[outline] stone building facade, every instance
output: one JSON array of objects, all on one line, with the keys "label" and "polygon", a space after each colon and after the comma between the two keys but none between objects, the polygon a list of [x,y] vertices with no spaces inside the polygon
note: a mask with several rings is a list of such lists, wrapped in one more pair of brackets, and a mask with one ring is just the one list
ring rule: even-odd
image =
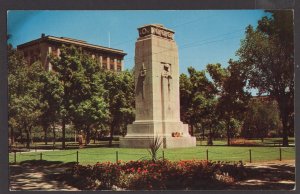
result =
[{"label": "stone building facade", "polygon": [[122,50],[116,49],[90,44],[85,41],[73,39],[65,37],[58,37],[42,34],[40,38],[33,40],[17,46],[17,50],[19,50],[23,52],[25,58],[29,64],[31,64],[37,61],[41,61],[47,70],[51,71],[52,67],[49,61],[49,55],[59,56],[62,45],[70,46],[72,45],[76,47],[81,48],[83,52],[89,54],[95,59],[102,69],[110,70],[115,71],[122,71],[124,67],[124,56],[127,54]]}]

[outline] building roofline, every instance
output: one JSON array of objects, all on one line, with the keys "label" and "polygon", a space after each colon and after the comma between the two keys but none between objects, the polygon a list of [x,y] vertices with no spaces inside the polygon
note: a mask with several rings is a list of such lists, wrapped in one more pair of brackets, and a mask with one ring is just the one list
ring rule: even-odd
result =
[{"label": "building roofline", "polygon": [[22,48],[38,43],[46,41],[51,41],[75,45],[92,49],[100,50],[108,52],[112,52],[124,56],[128,54],[122,51],[124,50],[110,48],[98,45],[91,44],[86,42],[87,41],[78,40],[70,38],[64,37],[58,37],[47,35],[49,36],[44,36],[40,38],[24,43],[17,46],[17,48],[21,49]]}]

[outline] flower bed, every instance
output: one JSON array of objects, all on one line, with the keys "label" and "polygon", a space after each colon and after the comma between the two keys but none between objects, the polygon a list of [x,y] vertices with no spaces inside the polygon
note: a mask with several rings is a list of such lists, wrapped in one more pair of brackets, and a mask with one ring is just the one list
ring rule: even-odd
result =
[{"label": "flower bed", "polygon": [[222,185],[231,184],[236,180],[242,179],[245,175],[245,170],[242,163],[217,162],[195,161],[197,160],[172,162],[167,160],[163,161],[162,160],[154,162],[147,160],[143,161],[133,161],[117,164],[108,162],[104,163],[98,163],[93,166],[88,165],[88,166],[77,165],[70,171],[76,185],[85,190],[111,190],[117,188],[121,188],[124,190],[155,190],[178,189],[216,189]]}]

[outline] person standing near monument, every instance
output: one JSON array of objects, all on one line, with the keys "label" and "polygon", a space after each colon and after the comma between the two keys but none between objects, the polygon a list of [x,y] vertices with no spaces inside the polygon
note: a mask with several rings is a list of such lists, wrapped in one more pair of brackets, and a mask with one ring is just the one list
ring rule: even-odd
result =
[{"label": "person standing near monument", "polygon": [[83,134],[82,136],[83,131],[81,130],[77,137],[77,140],[79,144],[79,148],[82,148],[83,146]]}]

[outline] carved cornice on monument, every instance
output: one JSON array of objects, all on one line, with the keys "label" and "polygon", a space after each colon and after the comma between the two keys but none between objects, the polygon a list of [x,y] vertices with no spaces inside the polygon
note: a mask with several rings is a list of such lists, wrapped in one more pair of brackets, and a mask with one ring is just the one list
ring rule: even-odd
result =
[{"label": "carved cornice on monument", "polygon": [[173,40],[174,38],[174,31],[171,30],[166,28],[162,25],[158,24],[150,24],[138,28],[139,33],[139,37],[144,37],[150,35],[154,35],[169,39]]}]

